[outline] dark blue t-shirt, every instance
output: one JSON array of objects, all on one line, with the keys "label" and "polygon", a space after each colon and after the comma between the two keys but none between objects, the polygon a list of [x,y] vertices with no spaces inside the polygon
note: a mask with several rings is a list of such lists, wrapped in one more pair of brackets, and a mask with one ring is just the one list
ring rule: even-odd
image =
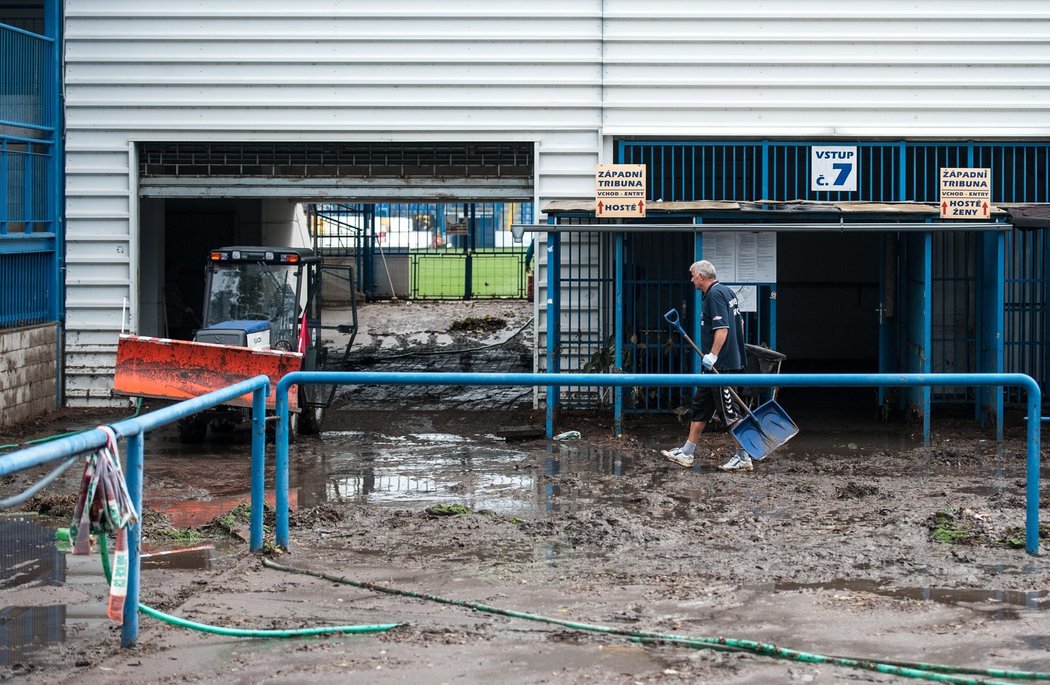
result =
[{"label": "dark blue t-shirt", "polygon": [[730,288],[716,281],[702,297],[701,347],[705,352],[710,352],[715,330],[721,328],[728,329],[727,338],[720,351],[715,367],[719,371],[738,371],[744,367],[746,359],[743,318],[740,312],[737,297]]}]

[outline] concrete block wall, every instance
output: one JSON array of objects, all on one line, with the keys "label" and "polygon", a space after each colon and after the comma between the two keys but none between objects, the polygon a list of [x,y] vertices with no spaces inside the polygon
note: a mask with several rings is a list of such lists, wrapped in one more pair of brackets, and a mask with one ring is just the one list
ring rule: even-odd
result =
[{"label": "concrete block wall", "polygon": [[0,430],[43,414],[56,408],[57,394],[57,326],[53,323],[0,330]]}]

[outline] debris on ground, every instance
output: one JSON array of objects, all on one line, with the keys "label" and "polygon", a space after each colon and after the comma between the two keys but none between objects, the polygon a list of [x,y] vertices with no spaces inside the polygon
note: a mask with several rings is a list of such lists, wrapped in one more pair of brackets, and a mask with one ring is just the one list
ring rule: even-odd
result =
[{"label": "debris on ground", "polygon": [[489,315],[485,315],[480,317],[469,317],[455,321],[450,325],[449,330],[459,332],[485,333],[488,334],[503,330],[507,327],[507,321],[502,318]]}]

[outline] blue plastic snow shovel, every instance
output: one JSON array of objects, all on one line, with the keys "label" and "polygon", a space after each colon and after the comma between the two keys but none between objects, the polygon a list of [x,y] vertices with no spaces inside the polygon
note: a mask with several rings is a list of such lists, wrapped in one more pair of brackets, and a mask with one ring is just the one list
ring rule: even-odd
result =
[{"label": "blue plastic snow shovel", "polygon": [[[760,405],[752,412],[747,405],[731,387],[726,386],[733,398],[747,415],[730,429],[733,436],[752,458],[760,460],[792,438],[800,430],[782,407],[774,400],[770,400]],[[703,356],[702,352],[680,325],[678,310],[672,309],[664,315],[665,320],[691,345],[698,355]]]}]

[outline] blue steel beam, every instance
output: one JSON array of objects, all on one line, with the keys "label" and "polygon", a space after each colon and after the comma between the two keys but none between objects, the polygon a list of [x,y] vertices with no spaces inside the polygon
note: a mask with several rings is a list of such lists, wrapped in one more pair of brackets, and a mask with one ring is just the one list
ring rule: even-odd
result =
[{"label": "blue steel beam", "polygon": [[[293,372],[283,377],[277,384],[276,407],[278,418],[276,441],[276,545],[287,550],[289,541],[288,469],[289,437],[289,389],[295,384],[380,385],[546,386],[551,387],[574,386],[613,387],[649,386],[670,387],[716,387],[725,381],[715,374],[597,374],[525,373],[333,372]],[[916,387],[929,389],[934,386],[1018,387],[1027,392],[1027,425],[1026,494],[1026,551],[1032,555],[1038,553],[1039,462],[1040,433],[1041,391],[1035,380],[1024,374],[947,373],[943,374],[734,374],[734,386],[751,387]],[[548,424],[547,437],[553,437],[553,427]]]},{"label": "blue steel beam", "polygon": [[[624,233],[620,232],[614,235],[615,256],[613,268],[614,272],[615,326],[614,345],[614,364],[615,372],[622,372],[623,362],[624,316]],[[614,392],[614,435],[619,437],[622,433],[623,405],[623,387],[615,387]]]},{"label": "blue steel beam", "polygon": [[[547,293],[546,310],[547,314],[546,339],[546,369],[548,374],[560,371],[561,290],[560,285],[560,276],[561,256],[560,235],[556,233],[547,233]],[[554,386],[548,386],[545,399],[546,409],[546,428],[548,436],[553,435],[554,416],[558,403],[559,395]]]}]

